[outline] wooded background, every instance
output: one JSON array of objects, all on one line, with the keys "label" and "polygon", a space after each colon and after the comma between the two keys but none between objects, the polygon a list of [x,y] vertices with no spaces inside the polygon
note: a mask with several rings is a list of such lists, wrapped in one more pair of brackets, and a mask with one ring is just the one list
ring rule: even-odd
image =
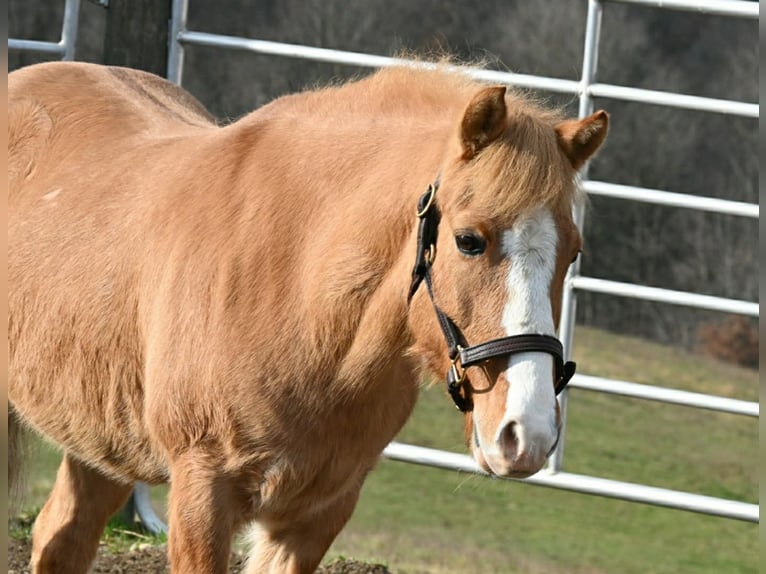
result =
[{"label": "wooded background", "polygon": [[[216,0],[191,1],[188,28],[200,31],[388,55],[449,53],[466,62],[482,61],[489,68],[578,80],[582,64],[586,9],[586,0],[484,0],[477,2],[454,0]],[[758,301],[757,220],[592,196],[585,221],[583,275],[753,301]],[[595,180],[757,203],[757,120],[602,99],[594,104],[610,112],[612,123],[607,144],[591,165],[590,177]],[[597,80],[608,83],[752,102],[758,99],[758,30],[754,21],[607,3],[604,11]],[[282,94],[370,73],[367,69],[190,46],[185,53],[184,85],[223,121],[235,119]],[[752,366],[757,365],[757,322],[710,312],[598,294],[578,294],[578,322],[708,352]],[[9,0],[9,31],[10,37],[58,41],[64,3]],[[107,9],[93,1],[82,2],[75,59],[103,63],[107,45]],[[577,98],[538,91],[538,96],[576,116]],[[45,59],[40,55],[10,52],[9,70]],[[742,345],[751,347],[743,359]]]}]

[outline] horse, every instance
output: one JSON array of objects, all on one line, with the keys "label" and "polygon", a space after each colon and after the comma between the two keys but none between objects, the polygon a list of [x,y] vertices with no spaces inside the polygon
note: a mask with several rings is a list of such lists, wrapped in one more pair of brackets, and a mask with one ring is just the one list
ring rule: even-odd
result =
[{"label": "horse", "polygon": [[168,558],[172,573],[225,573],[233,536],[248,527],[254,532],[247,573],[312,573],[353,512],[365,478],[413,410],[421,379],[447,374],[449,391],[463,415],[467,447],[482,468],[497,476],[524,478],[540,470],[558,439],[561,422],[555,393],[571,374],[556,336],[565,274],[582,247],[571,209],[582,198],[576,171],[599,149],[607,133],[609,117],[603,110],[578,120],[502,86],[481,84],[453,65],[389,67],[360,79],[283,96],[229,124],[218,123],[192,95],[161,78],[137,70],[60,61],[31,66],[9,73],[9,415],[12,425],[32,429],[64,449],[55,484],[34,525],[31,562],[34,573],[84,573],[90,567],[105,523],[126,501],[135,482],[169,483]]}]

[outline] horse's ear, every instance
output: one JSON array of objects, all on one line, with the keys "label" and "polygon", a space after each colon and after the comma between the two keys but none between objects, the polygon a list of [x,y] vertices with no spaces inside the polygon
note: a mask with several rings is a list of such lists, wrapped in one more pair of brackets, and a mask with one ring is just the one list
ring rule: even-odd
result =
[{"label": "horse's ear", "polygon": [[579,169],[599,148],[607,135],[609,119],[608,115],[605,111],[601,110],[581,120],[568,120],[558,124],[555,128],[560,146],[572,164],[575,169]]},{"label": "horse's ear", "polygon": [[499,137],[506,127],[506,111],[505,98],[506,88],[502,86],[483,88],[475,95],[465,110],[461,124],[460,133],[464,159],[471,159],[482,149]]}]

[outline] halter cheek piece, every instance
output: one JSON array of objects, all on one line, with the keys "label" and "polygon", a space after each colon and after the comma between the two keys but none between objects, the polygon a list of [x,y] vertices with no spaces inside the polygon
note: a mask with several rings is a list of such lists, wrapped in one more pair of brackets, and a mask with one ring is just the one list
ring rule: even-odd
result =
[{"label": "halter cheek piece", "polygon": [[438,177],[420,198],[418,203],[417,212],[419,223],[416,260],[412,276],[412,280],[408,295],[409,302],[424,280],[442,331],[447,343],[451,365],[446,377],[448,391],[460,412],[470,412],[473,408],[473,402],[466,383],[466,369],[487,360],[498,357],[508,357],[514,353],[529,352],[542,352],[550,354],[554,359],[556,378],[554,385],[556,395],[560,394],[574,374],[576,366],[574,362],[564,362],[562,344],[556,337],[542,334],[522,334],[495,339],[472,346],[461,346],[463,339],[457,326],[437,305],[434,296],[430,270],[435,259],[439,225],[441,213],[435,201],[440,182]]}]

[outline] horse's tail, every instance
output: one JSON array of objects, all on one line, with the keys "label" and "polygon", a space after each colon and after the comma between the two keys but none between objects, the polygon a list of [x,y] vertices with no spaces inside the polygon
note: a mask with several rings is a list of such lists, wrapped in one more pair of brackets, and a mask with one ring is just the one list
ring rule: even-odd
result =
[{"label": "horse's tail", "polygon": [[21,503],[21,495],[23,491],[22,472],[23,463],[25,458],[26,442],[27,433],[23,424],[19,419],[13,407],[9,403],[8,408],[8,487],[9,511],[18,511]]}]

